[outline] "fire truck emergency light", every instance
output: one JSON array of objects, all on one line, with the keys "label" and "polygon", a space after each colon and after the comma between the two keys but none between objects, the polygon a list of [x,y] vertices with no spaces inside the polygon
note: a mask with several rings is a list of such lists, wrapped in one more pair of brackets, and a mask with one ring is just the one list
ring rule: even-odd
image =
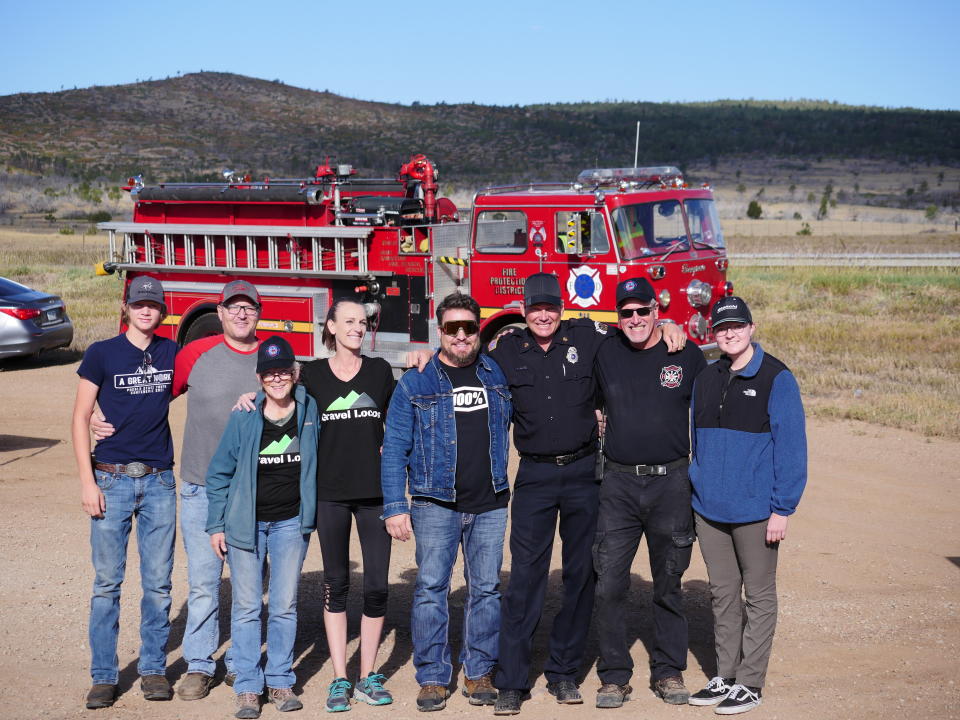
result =
[{"label": "fire truck emergency light", "polygon": [[654,183],[665,182],[679,179],[682,184],[682,172],[674,166],[649,166],[647,167],[625,168],[599,168],[583,170],[577,177],[577,182],[592,185],[611,185],[623,182],[648,183]]}]

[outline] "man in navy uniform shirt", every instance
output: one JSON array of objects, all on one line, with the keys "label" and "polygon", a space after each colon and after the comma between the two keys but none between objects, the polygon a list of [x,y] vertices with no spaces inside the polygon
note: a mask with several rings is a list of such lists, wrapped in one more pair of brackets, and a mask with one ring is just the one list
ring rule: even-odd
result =
[{"label": "man in navy uniform shirt", "polygon": [[[575,680],[583,655],[593,607],[595,580],[591,550],[597,523],[599,487],[595,474],[598,431],[594,360],[600,348],[617,330],[589,319],[562,320],[563,305],[557,276],[538,272],[524,282],[525,330],[501,334],[488,345],[488,352],[502,368],[512,393],[515,446],[521,457],[511,508],[511,578],[502,606],[498,671],[494,683],[500,691],[494,714],[515,715],[530,686],[529,671],[533,636],[542,614],[553,542],[559,516],[563,569],[563,602],[551,632],[549,656],[544,668],[549,690],[561,704],[583,703]],[[667,332],[678,346],[686,339],[682,330],[671,324]]]}]

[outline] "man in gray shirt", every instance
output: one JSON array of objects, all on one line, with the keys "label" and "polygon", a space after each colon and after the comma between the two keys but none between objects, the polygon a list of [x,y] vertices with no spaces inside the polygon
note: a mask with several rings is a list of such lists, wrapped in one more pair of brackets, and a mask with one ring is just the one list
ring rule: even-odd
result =
[{"label": "man in gray shirt", "polygon": [[[231,408],[239,396],[257,389],[256,369],[258,342],[255,334],[260,312],[260,297],[255,287],[246,280],[233,280],[223,288],[217,310],[224,334],[198,339],[188,344],[177,355],[174,374],[173,396],[177,397],[189,390],[186,420],[180,461],[181,497],[181,529],[188,562],[189,593],[187,622],[183,642],[183,655],[188,665],[187,672],[176,690],[183,701],[205,698],[213,684],[216,664],[212,656],[219,646],[219,592],[223,563],[213,552],[205,528],[207,517],[206,472],[228,420]],[[94,434],[99,438],[113,433],[112,425],[93,419]],[[227,657],[227,683],[231,680],[230,663]]]}]

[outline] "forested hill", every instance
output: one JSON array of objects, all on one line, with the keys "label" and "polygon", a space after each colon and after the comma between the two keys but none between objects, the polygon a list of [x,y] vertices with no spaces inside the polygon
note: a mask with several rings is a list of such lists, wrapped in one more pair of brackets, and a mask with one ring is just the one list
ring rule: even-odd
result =
[{"label": "forested hill", "polygon": [[304,175],[325,157],[352,164],[366,174],[389,175],[413,152],[424,152],[440,166],[442,182],[463,183],[569,179],[584,167],[630,165],[633,161],[636,122],[640,122],[640,164],[704,164],[731,157],[880,158],[907,163],[960,164],[960,112],[846,106],[821,102],[585,103],[501,107],[472,104],[402,105],[363,101],[232,74],[205,72],[126,85],[0,97],[0,160],[9,172],[23,170],[81,177],[118,179],[142,171],[151,181],[201,179],[228,167],[261,176]]}]

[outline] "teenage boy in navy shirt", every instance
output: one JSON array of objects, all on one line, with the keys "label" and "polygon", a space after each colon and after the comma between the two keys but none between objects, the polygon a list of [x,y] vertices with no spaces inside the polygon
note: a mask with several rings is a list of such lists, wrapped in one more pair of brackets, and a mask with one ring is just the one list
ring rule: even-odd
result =
[{"label": "teenage boy in navy shirt", "polygon": [[[122,310],[127,330],[113,339],[93,343],[87,350],[77,372],[80,377],[72,421],[72,436],[80,476],[82,509],[91,517],[90,537],[95,574],[89,620],[92,687],[86,698],[87,709],[110,707],[116,700],[119,668],[117,652],[120,606],[120,587],[124,578],[127,544],[135,517],[143,592],[141,603],[141,643],[138,666],[143,694],[146,700],[169,700],[173,694],[165,674],[176,516],[175,480],[173,473],[173,444],[167,419],[177,344],[153,334],[168,312],[161,283],[154,278],[140,275],[129,284]],[[116,432],[97,444],[92,455],[88,426],[96,402]]]}]

